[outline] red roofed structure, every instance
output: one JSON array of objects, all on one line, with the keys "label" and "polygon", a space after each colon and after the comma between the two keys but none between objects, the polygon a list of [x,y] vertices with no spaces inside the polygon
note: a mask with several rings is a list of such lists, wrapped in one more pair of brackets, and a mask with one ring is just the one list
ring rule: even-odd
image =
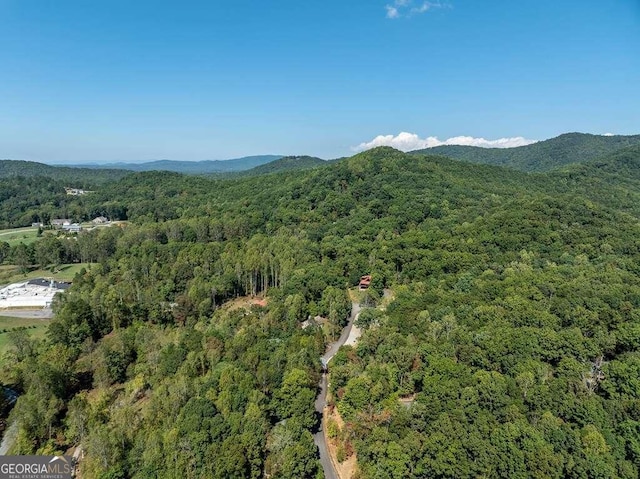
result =
[{"label": "red roofed structure", "polygon": [[371,276],[369,275],[365,275],[361,277],[359,284],[359,289],[361,290],[368,289],[370,285],[371,281]]}]

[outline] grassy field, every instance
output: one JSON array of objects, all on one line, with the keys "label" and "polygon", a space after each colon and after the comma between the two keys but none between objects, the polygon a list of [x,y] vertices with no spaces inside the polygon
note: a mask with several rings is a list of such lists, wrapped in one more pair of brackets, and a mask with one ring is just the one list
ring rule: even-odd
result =
[{"label": "grassy field", "polygon": [[[38,228],[30,227],[22,227],[24,228],[19,228],[0,230],[0,241],[7,242],[10,246],[14,246],[20,243],[29,244],[37,240]],[[129,222],[124,221],[115,221],[108,224],[95,225],[91,222],[80,223],[84,231],[98,228],[98,229],[124,225]],[[42,231],[44,235],[50,234],[53,235],[58,235],[62,230],[47,230]]]},{"label": "grassy field", "polygon": [[4,316],[0,316],[0,360],[10,346],[10,344],[8,332],[21,327],[29,328],[26,331],[31,338],[44,338],[49,321],[50,320],[36,319],[16,318]]},{"label": "grassy field", "polygon": [[[19,318],[7,316],[0,316],[0,331],[5,330],[9,330],[14,329],[20,327],[43,326],[47,325],[49,320],[37,319]],[[11,314],[8,311],[4,314]]]},{"label": "grassy field", "polygon": [[14,265],[6,265],[0,266],[0,285],[4,285],[41,277],[48,278],[52,278],[57,281],[72,281],[75,275],[83,268],[90,269],[92,265],[91,263],[80,263],[76,264],[69,264],[61,265],[55,273],[48,269],[34,269],[26,273],[21,273],[18,267]]},{"label": "grassy field", "polygon": [[34,242],[37,238],[38,228],[29,227],[27,228],[20,228],[4,230],[0,230],[0,241],[7,242],[11,247],[21,242],[27,244]]}]

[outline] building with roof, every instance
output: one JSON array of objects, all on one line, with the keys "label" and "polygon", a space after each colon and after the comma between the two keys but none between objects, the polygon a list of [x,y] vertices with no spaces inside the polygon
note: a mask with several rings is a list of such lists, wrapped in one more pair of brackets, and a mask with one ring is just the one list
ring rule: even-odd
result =
[{"label": "building with roof", "polygon": [[68,219],[52,219],[51,221],[51,225],[55,228],[61,228],[66,225],[70,225],[72,220]]},{"label": "building with roof", "polygon": [[72,223],[74,224],[67,224],[62,226],[62,229],[68,232],[73,233],[78,233],[82,231],[82,227],[81,225],[77,223]]},{"label": "building with roof", "polygon": [[365,275],[360,278],[359,287],[360,290],[364,290],[369,288],[371,281],[371,275]]},{"label": "building with roof", "polygon": [[0,289],[0,310],[4,309],[23,308],[47,308],[51,307],[54,296],[67,290],[72,284],[64,282],[58,282],[51,279],[38,278],[24,282],[12,284]]}]

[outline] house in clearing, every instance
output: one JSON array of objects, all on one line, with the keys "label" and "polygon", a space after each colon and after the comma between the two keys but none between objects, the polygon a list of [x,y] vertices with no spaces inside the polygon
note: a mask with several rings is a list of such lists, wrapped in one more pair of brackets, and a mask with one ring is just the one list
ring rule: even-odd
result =
[{"label": "house in clearing", "polygon": [[371,281],[371,275],[365,275],[360,278],[359,287],[360,290],[364,290],[369,288]]},{"label": "house in clearing", "polygon": [[55,228],[61,228],[65,226],[71,225],[71,220],[67,219],[52,219],[51,221],[51,225]]},{"label": "house in clearing", "polygon": [[92,220],[92,223],[95,225],[105,224],[109,223],[109,219],[103,216],[99,216]]}]

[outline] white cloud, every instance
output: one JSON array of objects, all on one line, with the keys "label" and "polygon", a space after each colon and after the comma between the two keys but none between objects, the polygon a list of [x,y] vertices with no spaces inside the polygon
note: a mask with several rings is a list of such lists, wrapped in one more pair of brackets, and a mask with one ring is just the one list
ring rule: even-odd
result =
[{"label": "white cloud", "polygon": [[609,136],[615,136],[615,134],[613,133],[604,133],[603,136],[611,137]]},{"label": "white cloud", "polygon": [[435,137],[420,138],[417,134],[405,132],[402,132],[397,135],[380,135],[368,142],[364,142],[356,146],[352,147],[352,151],[362,151],[381,146],[390,146],[402,151],[409,151],[428,148],[445,145],[461,145],[491,148],[510,148],[528,145],[536,142],[536,140],[527,139],[523,137],[503,138],[492,140],[467,136],[460,136],[447,139],[442,141]]},{"label": "white cloud", "polygon": [[394,0],[394,2],[385,6],[387,13],[387,18],[392,19],[396,19],[402,17],[410,17],[414,15],[421,14],[436,8],[444,8],[450,6],[447,4],[439,2],[425,1],[417,2],[414,0]]},{"label": "white cloud", "polygon": [[413,13],[423,13],[433,8],[442,8],[442,5],[438,3],[434,3],[426,1],[420,5],[420,6],[412,8],[411,11]]},{"label": "white cloud", "polygon": [[399,14],[398,9],[395,7],[388,5],[386,6],[387,12],[387,18],[392,19],[398,18]]}]

